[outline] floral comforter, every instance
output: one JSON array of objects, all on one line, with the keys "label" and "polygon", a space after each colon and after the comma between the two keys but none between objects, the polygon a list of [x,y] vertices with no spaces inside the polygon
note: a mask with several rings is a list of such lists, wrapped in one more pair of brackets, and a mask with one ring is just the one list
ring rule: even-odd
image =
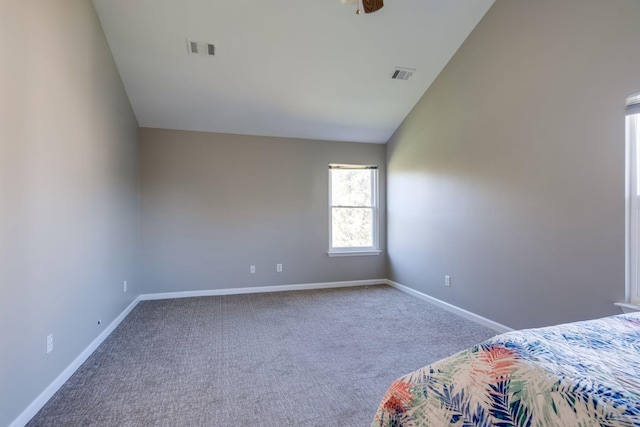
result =
[{"label": "floral comforter", "polygon": [[511,332],[497,336],[474,347],[411,373],[395,381],[388,390],[379,407],[371,427],[477,426],[640,426],[640,313],[635,313],[544,328]]}]

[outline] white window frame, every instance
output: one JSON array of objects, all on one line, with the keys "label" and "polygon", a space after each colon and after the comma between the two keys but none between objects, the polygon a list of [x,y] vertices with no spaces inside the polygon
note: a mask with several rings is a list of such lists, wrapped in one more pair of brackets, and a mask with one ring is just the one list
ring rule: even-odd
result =
[{"label": "white window frame", "polygon": [[[377,165],[332,164],[330,164],[328,171],[328,209],[329,249],[327,253],[330,257],[347,256],[365,256],[378,255],[382,252],[379,248],[379,177]],[[360,247],[333,247],[332,243],[333,241],[332,236],[333,232],[332,227],[333,222],[332,219],[333,210],[332,199],[332,169],[366,169],[371,170],[372,188],[372,206],[368,207],[372,209],[372,246]]]},{"label": "white window frame", "polygon": [[625,302],[634,305],[640,305],[640,186],[638,168],[640,164],[640,149],[638,145],[640,141],[640,96],[636,95],[638,103],[634,105],[629,105],[631,96],[627,98],[627,111],[625,119],[625,133],[626,147],[625,151],[626,191],[625,238],[626,242],[625,279],[626,283],[625,290]]}]

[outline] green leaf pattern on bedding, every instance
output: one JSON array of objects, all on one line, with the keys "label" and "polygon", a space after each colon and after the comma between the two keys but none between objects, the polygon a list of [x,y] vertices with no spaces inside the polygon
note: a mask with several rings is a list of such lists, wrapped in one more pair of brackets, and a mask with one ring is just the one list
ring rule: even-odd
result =
[{"label": "green leaf pattern on bedding", "polygon": [[379,406],[372,427],[390,427],[497,426],[501,427],[558,426],[640,426],[640,314],[629,314],[607,318],[502,334],[469,349],[413,372],[395,381],[390,387]]}]

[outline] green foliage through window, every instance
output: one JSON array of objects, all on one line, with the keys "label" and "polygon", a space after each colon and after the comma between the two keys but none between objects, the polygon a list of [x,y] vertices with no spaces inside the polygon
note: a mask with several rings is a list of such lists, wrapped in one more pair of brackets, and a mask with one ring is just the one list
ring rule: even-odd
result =
[{"label": "green foliage through window", "polygon": [[377,245],[376,238],[377,180],[377,171],[376,167],[346,166],[330,168],[330,178],[331,186],[330,190],[331,218],[331,248],[373,248]]}]

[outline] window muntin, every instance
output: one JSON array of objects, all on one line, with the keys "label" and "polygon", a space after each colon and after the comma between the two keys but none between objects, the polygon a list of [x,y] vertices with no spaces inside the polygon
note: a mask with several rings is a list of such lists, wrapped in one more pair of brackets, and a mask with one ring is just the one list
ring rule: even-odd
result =
[{"label": "window muntin", "polygon": [[353,165],[331,164],[329,168],[329,223],[330,227],[329,248],[329,254],[345,253],[349,254],[380,253],[378,249],[378,171],[376,165]]}]

